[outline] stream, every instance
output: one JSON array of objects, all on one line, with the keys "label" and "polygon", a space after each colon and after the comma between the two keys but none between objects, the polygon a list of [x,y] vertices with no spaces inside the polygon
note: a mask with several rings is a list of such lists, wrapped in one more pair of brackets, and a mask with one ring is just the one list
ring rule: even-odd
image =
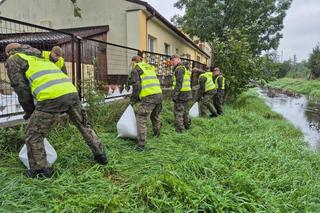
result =
[{"label": "stream", "polygon": [[320,103],[312,100],[305,96],[301,95],[288,95],[280,92],[276,92],[265,89],[260,89],[259,92],[260,96],[265,100],[266,104],[270,106],[272,110],[282,115],[286,119],[291,122],[294,126],[300,129],[304,136],[305,140],[309,145],[311,149],[316,150],[320,150]]}]

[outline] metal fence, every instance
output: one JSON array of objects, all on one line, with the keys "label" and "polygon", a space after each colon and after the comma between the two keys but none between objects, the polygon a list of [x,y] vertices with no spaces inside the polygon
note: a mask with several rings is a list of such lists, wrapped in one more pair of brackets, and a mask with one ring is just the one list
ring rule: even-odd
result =
[{"label": "metal fence", "polygon": [[[93,88],[97,88],[104,92],[106,98],[112,98],[129,94],[124,88],[130,68],[130,62],[133,55],[142,54],[144,60],[153,65],[157,68],[157,74],[161,83],[162,87],[170,87],[172,84],[172,66],[170,62],[170,56],[151,52],[141,52],[137,49],[106,42],[107,38],[107,30],[102,27],[95,29],[89,27],[85,28],[61,30],[56,30],[19,21],[6,18],[0,16],[0,118],[15,115],[23,112],[18,100],[17,96],[11,88],[4,64],[6,60],[5,51],[5,46],[10,43],[15,42],[23,44],[27,44],[42,51],[50,51],[53,46],[60,46],[63,50],[66,68],[69,76],[77,87],[82,100],[85,101],[85,94]],[[188,59],[183,59],[184,64],[192,68],[194,67],[203,68],[204,64]]]}]

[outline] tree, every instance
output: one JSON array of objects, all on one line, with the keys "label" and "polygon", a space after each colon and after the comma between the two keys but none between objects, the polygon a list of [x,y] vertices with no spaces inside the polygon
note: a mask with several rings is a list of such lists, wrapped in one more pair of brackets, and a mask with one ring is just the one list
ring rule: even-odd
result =
[{"label": "tree", "polygon": [[312,50],[314,51],[310,54],[309,61],[309,65],[311,72],[311,74],[310,78],[312,79],[319,78],[320,74],[320,48],[319,44]]},{"label": "tree", "polygon": [[192,36],[196,36],[205,41],[211,41],[215,38],[219,38],[221,41],[225,41],[224,34],[225,30],[239,30],[248,37],[248,41],[252,51],[255,55],[259,55],[263,51],[277,48],[279,44],[279,41],[282,36],[280,32],[283,27],[283,20],[287,10],[290,6],[292,0],[217,0],[179,0],[175,4],[176,7],[180,9],[185,8],[186,14],[183,16],[175,16],[173,19],[174,22],[182,27],[185,32]]},{"label": "tree", "polygon": [[279,68],[277,74],[277,78],[282,78],[286,76],[292,69],[293,68],[292,61],[290,60],[286,60],[288,61],[285,61],[279,64]]},{"label": "tree", "polygon": [[259,63],[250,50],[250,46],[247,37],[243,36],[239,36],[240,31],[226,31],[223,35],[225,39],[224,43],[218,39],[213,39],[213,45],[214,47],[213,52],[215,59],[214,66],[221,68],[223,74],[227,79],[226,83],[227,88],[226,95],[227,98],[233,98],[248,88],[248,83],[253,80],[257,80],[257,76],[259,75],[257,66]]},{"label": "tree", "polygon": [[283,20],[292,0],[200,0],[179,0],[174,4],[179,9],[185,8],[186,14],[183,16],[174,16],[173,21],[182,27],[184,31],[190,35],[199,37],[202,41],[206,41],[212,43],[213,49],[213,60],[212,65],[221,67],[228,83],[227,88],[227,93],[234,97],[247,89],[250,81],[261,79],[261,78],[270,79],[275,72],[275,67],[270,57],[260,57],[263,51],[267,52],[278,47],[281,36],[280,32],[283,27]]}]

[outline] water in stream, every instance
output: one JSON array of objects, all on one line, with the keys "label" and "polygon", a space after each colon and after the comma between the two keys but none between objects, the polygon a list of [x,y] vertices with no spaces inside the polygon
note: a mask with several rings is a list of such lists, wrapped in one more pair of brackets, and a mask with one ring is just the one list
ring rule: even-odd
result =
[{"label": "water in stream", "polygon": [[272,98],[268,96],[268,90],[260,90],[259,92],[266,102],[272,109],[274,111],[280,114],[292,123],[301,130],[306,140],[312,149],[316,150],[320,150],[320,103],[309,100],[306,96],[292,97],[285,94],[279,93],[275,93]]}]

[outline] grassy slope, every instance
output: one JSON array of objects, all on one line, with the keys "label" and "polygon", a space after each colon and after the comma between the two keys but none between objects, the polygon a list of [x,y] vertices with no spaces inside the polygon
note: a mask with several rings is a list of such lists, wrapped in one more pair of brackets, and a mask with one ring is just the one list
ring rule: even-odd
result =
[{"label": "grassy slope", "polygon": [[114,125],[124,107],[124,103],[118,103],[112,106],[113,113],[107,113],[107,118],[103,115],[111,106],[95,109],[102,115],[95,117],[95,125],[108,150],[110,164],[104,167],[94,164],[91,154],[75,129],[71,127],[54,130],[50,136],[50,140],[58,152],[58,160],[55,164],[56,176],[47,180],[28,179],[23,176],[24,169],[17,157],[14,145],[4,144],[5,138],[0,139],[3,149],[0,158],[0,212],[36,212],[40,211],[55,212],[121,211],[128,212],[158,211],[167,212],[183,212],[201,209],[212,212],[317,212],[320,207],[320,155],[309,150],[302,141],[301,133],[275,113],[271,113],[269,109],[256,95],[252,90],[241,96],[233,106],[226,106],[225,115],[216,119],[194,119],[190,130],[179,135],[174,132],[171,105],[167,102],[162,116],[163,128],[161,137],[155,139],[149,134],[148,146],[151,150],[141,153],[134,151],[131,142],[116,138]]},{"label": "grassy slope", "polygon": [[318,99],[320,99],[320,80],[311,80],[299,79],[285,78],[281,78],[283,79],[279,79],[276,81],[269,83],[272,87],[275,87],[293,91],[298,93],[312,96]]}]

